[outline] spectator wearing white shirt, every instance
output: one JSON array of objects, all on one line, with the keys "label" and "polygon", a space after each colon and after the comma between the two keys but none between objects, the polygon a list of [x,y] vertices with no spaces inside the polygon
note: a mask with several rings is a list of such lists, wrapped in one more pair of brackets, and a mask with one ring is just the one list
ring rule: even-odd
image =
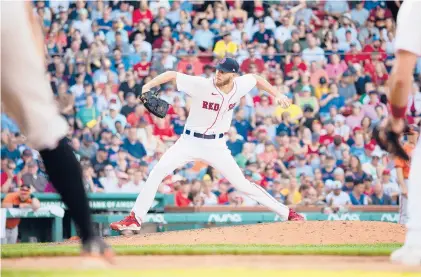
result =
[{"label": "spectator wearing white shirt", "polygon": [[383,186],[383,190],[385,194],[390,196],[393,204],[396,204],[400,193],[400,189],[397,183],[392,181],[391,178],[391,174],[390,170],[386,169],[382,171],[381,182]]},{"label": "spectator wearing white shirt", "polygon": [[115,171],[112,165],[109,164],[104,167],[104,171],[105,175],[104,177],[99,178],[99,181],[103,187],[105,193],[117,193],[122,192],[121,186],[119,186],[119,180]]},{"label": "spectator wearing white shirt", "polygon": [[289,16],[285,16],[281,18],[282,22],[282,25],[281,25],[275,29],[275,33],[274,36],[277,42],[283,44],[286,40],[291,39],[291,34],[292,30],[296,29],[294,25],[293,27],[291,24],[291,21]]},{"label": "spectator wearing white shirt", "polygon": [[363,164],[362,167],[363,171],[369,175],[375,180],[379,179],[383,171],[384,167],[381,163],[382,153],[378,150],[374,150],[371,154],[371,161]]},{"label": "spectator wearing white shirt", "polygon": [[101,122],[102,125],[108,126],[108,130],[109,128],[114,135],[117,131],[116,128],[116,122],[120,122],[121,123],[123,128],[125,127],[127,123],[126,119],[127,118],[118,112],[119,107],[115,104],[111,104],[109,108],[110,110],[110,114],[104,117]]},{"label": "spectator wearing white shirt", "polygon": [[235,23],[235,27],[231,32],[232,41],[236,43],[237,45],[241,45],[242,43],[242,37],[244,32],[246,32],[244,22],[242,18],[238,18],[234,23]]},{"label": "spectator wearing white shirt", "polygon": [[82,36],[86,39],[92,38],[93,36],[92,26],[92,22],[89,18],[88,20],[88,12],[86,9],[82,9],[78,11],[79,19],[79,20],[74,21],[73,26],[75,29],[79,30]]},{"label": "spectator wearing white shirt", "polygon": [[351,200],[349,194],[343,191],[342,190],[342,183],[339,181],[333,181],[331,185],[332,190],[326,197],[326,201],[328,205],[332,210],[334,212],[338,212],[343,210],[349,205],[351,205]]},{"label": "spectator wearing white shirt", "polygon": [[340,136],[344,138],[348,138],[350,133],[350,128],[349,126],[345,124],[345,118],[343,115],[339,114],[335,116],[335,134]]},{"label": "spectator wearing white shirt", "polygon": [[316,45],[316,39],[313,34],[309,35],[307,39],[308,45],[309,47],[303,50],[302,55],[303,60],[307,62],[309,64],[314,61],[320,63],[324,63],[325,61],[325,53],[323,49]]},{"label": "spectator wearing white shirt", "polygon": [[58,13],[61,11],[67,11],[69,7],[70,3],[70,1],[66,0],[55,0],[51,1],[51,0],[49,2],[49,6],[53,11],[54,13]]},{"label": "spectator wearing white shirt", "polygon": [[130,49],[133,54],[131,58],[133,63],[134,64],[135,64],[141,61],[140,56],[141,58],[142,53],[146,53],[147,58],[145,59],[149,62],[151,61],[152,57],[152,44],[147,41],[145,41],[145,35],[143,34],[136,34],[135,39],[132,44],[131,49]]},{"label": "spectator wearing white shirt", "polygon": [[218,203],[218,199],[216,195],[212,192],[213,184],[212,182],[202,182],[202,186],[203,190],[201,194],[201,196],[203,200],[203,205],[207,206],[212,205],[217,205]]},{"label": "spectator wearing white shirt", "polygon": [[104,59],[102,63],[101,68],[95,71],[93,78],[94,83],[100,83],[105,84],[109,82],[110,81],[112,81],[112,83],[117,84],[119,80],[117,74],[113,71],[111,69],[111,61],[108,59]]},{"label": "spectator wearing white shirt", "polygon": [[133,176],[129,176],[131,177],[131,180],[122,187],[122,192],[129,193],[140,193],[143,188],[144,182],[145,184],[143,173],[139,170],[138,170],[133,173]]}]

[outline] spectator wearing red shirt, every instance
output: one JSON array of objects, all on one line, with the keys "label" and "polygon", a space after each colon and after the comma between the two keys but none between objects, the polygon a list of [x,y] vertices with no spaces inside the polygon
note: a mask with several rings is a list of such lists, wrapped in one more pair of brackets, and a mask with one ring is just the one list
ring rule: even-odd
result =
[{"label": "spectator wearing red shirt", "polygon": [[384,49],[381,48],[381,42],[379,37],[375,35],[372,38],[372,44],[368,44],[362,49],[363,57],[364,60],[370,60],[372,56],[372,54],[376,52],[379,53],[380,53],[380,60],[383,61],[387,58],[387,55]]},{"label": "spectator wearing red shirt", "polygon": [[178,138],[177,137],[173,129],[173,126],[168,123],[169,122],[164,119],[157,119],[156,121],[155,119],[154,134],[155,136],[159,136],[161,140],[165,141],[163,142],[169,142],[174,141]]},{"label": "spectator wearing red shirt", "polygon": [[361,53],[357,48],[355,43],[351,43],[350,46],[350,51],[346,53],[344,59],[347,65],[349,66],[353,64],[357,64],[361,62],[364,58],[364,57]]},{"label": "spectator wearing red shirt", "polygon": [[189,198],[189,197],[191,190],[191,184],[189,183],[185,180],[181,180],[180,183],[181,185],[179,190],[175,195],[175,200],[176,206],[181,207],[189,207],[192,202]]},{"label": "spectator wearing red shirt", "polygon": [[177,66],[177,71],[180,72],[187,72],[187,68],[191,68],[192,71],[195,76],[200,75],[203,73],[203,63],[194,55],[187,55],[189,56],[184,56],[179,62]]},{"label": "spectator wearing red shirt", "polygon": [[127,123],[131,125],[129,126],[137,126],[137,125],[141,119],[145,120],[148,124],[151,124],[152,123],[152,119],[150,114],[146,111],[144,106],[141,104],[140,104],[136,106],[134,112],[128,114],[127,119]]},{"label": "spectator wearing red shirt", "polygon": [[325,125],[326,134],[320,136],[320,140],[319,140],[322,145],[328,145],[332,143],[333,143],[335,134],[335,127],[334,125],[329,123]]},{"label": "spectator wearing red shirt", "polygon": [[133,13],[132,17],[132,21],[134,25],[138,23],[139,21],[143,21],[149,25],[152,22],[153,18],[152,12],[148,9],[148,6],[146,1],[141,1],[139,9],[134,10]]},{"label": "spectator wearing red shirt", "polygon": [[285,70],[284,70],[286,75],[289,75],[294,68],[298,69],[299,71],[303,72],[307,70],[307,65],[303,62],[302,57],[298,54],[294,54],[291,62],[285,65]]},{"label": "spectator wearing red shirt", "polygon": [[148,56],[147,52],[141,52],[141,60],[139,63],[135,64],[133,68],[139,78],[144,78],[149,75],[150,67],[151,67],[151,63],[147,61]]},{"label": "spectator wearing red shirt", "polygon": [[218,204],[221,205],[225,205],[229,204],[229,196],[228,198],[229,192],[229,182],[225,179],[221,179],[219,186],[218,193],[219,191],[218,200]]},{"label": "spectator wearing red shirt", "polygon": [[174,43],[175,43],[172,37],[171,29],[169,26],[165,26],[162,30],[162,35],[155,40],[152,45],[152,48],[155,49],[159,49],[163,47],[164,42],[169,41],[173,47]]},{"label": "spectator wearing red shirt", "polygon": [[7,163],[5,167],[2,171],[0,177],[1,175],[1,193],[8,193],[14,191],[14,189],[18,188],[22,182],[20,178],[18,178],[14,173],[15,168],[16,170],[16,165],[14,161],[9,159],[7,159]]},{"label": "spectator wearing red shirt", "polygon": [[383,1],[381,1],[377,7],[371,10],[370,13],[370,17],[374,17],[375,19],[375,23],[376,27],[380,28],[384,27],[386,18],[392,18],[393,16],[392,12],[386,7],[386,3]]},{"label": "spectator wearing red shirt", "polygon": [[255,49],[254,48],[250,48],[249,51],[249,58],[245,59],[242,63],[240,67],[240,70],[245,73],[250,73],[250,65],[252,64],[256,65],[257,69],[257,73],[258,71],[259,73],[263,72],[265,67],[264,64],[264,60],[260,58],[256,57]]}]

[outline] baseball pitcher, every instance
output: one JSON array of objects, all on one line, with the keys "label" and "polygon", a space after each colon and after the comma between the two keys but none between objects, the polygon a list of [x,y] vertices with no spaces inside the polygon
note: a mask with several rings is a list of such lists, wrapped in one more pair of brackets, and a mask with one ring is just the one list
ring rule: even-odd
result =
[{"label": "baseball pitcher", "polygon": [[[151,206],[159,185],[165,177],[179,167],[189,162],[199,160],[207,163],[222,173],[225,177],[238,191],[242,192],[279,215],[283,220],[303,220],[303,217],[279,202],[267,193],[262,187],[247,180],[228,149],[224,135],[231,126],[234,108],[243,96],[256,86],[260,89],[266,91],[274,96],[278,104],[284,107],[290,105],[287,97],[277,92],[275,88],[259,76],[251,74],[238,76],[239,66],[235,59],[225,57],[216,67],[217,71],[214,78],[206,78],[182,74],[172,71],[166,72],[158,76],[145,85],[142,90],[145,95],[153,88],[165,83],[175,80],[178,90],[182,91],[192,97],[191,109],[183,133],[180,138],[163,156],[152,170],[141,193],[138,197],[130,215],[118,222],[113,223],[109,226],[114,230],[139,230],[142,220]],[[147,103],[148,99],[141,100]]]}]

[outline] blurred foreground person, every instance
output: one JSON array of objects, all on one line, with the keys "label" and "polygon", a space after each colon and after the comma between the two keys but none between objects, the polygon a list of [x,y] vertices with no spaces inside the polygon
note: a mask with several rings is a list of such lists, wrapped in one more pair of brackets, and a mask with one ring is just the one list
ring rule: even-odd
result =
[{"label": "blurred foreground person", "polygon": [[34,17],[31,2],[15,1],[1,3],[1,34],[2,38],[1,51],[1,64],[4,69],[1,73],[1,85],[2,99],[6,113],[15,120],[22,132],[28,138],[28,145],[40,152],[50,179],[68,209],[70,215],[79,228],[82,245],[82,251],[84,255],[104,257],[107,261],[112,261],[113,253],[110,247],[100,238],[95,236],[87,197],[85,192],[79,163],[65,137],[68,131],[68,125],[59,112],[53,97],[53,93],[45,74],[44,47],[44,38],[38,21]]}]

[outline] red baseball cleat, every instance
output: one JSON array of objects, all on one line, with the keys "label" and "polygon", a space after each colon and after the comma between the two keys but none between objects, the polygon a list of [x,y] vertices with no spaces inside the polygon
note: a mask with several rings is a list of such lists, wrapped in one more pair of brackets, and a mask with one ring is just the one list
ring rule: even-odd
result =
[{"label": "red baseball cleat", "polygon": [[289,212],[288,221],[303,221],[305,220],[304,217],[299,214],[292,209],[290,207]]},{"label": "red baseball cleat", "polygon": [[117,231],[122,231],[126,230],[137,231],[141,229],[141,225],[135,217],[135,216],[134,212],[131,212],[130,214],[120,221],[111,223],[110,226],[111,229]]}]

